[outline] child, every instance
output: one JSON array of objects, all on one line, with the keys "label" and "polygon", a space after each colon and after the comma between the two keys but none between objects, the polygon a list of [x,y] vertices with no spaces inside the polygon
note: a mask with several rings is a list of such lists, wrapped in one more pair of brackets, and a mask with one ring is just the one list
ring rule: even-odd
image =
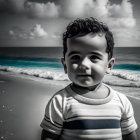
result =
[{"label": "child", "polygon": [[98,139],[103,140],[137,140],[135,130],[137,129],[137,125],[134,118],[133,109],[131,104],[125,95],[118,92],[114,90],[110,87],[102,82],[103,78],[105,74],[110,72],[114,64],[115,59],[113,57],[112,59],[114,43],[113,36],[106,25],[100,22],[93,18],[87,19],[78,19],[68,25],[67,30],[63,36],[64,58],[62,58],[62,62],[64,69],[72,83],[66,87],[55,94],[51,99],[46,107],[45,116],[40,126],[43,128],[41,139],[44,140],[94,140]]}]

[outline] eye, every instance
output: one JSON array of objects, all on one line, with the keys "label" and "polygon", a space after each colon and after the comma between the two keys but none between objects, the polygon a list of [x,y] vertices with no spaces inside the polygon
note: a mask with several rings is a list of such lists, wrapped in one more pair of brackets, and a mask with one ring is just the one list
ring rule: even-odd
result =
[{"label": "eye", "polygon": [[97,57],[99,56],[93,55],[91,57],[90,55],[90,60],[92,61],[96,61],[101,58]]},{"label": "eye", "polygon": [[71,58],[71,60],[80,60],[80,56],[78,55],[73,55]]}]

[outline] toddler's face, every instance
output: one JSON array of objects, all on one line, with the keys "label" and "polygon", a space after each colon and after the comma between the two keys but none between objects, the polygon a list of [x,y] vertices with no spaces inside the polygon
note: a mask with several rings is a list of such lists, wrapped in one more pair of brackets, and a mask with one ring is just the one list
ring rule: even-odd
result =
[{"label": "toddler's face", "polygon": [[74,38],[72,39],[68,39],[67,44],[67,51],[65,55],[65,60],[63,60],[63,63],[65,70],[68,74],[69,79],[74,83],[80,86],[85,87],[90,87],[99,84],[102,80],[107,70],[111,68],[113,65],[114,61],[113,59],[108,61],[108,54],[106,51],[107,43],[104,35],[100,36],[97,34],[87,34],[87,35],[79,37]]}]

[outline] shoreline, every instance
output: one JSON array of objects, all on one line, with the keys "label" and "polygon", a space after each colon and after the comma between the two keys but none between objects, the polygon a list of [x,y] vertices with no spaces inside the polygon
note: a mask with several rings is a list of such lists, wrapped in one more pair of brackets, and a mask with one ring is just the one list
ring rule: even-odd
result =
[{"label": "shoreline", "polygon": [[[127,80],[121,79],[119,77],[115,77],[110,75],[106,75],[104,78],[103,83],[104,83],[110,86],[114,89],[122,93],[123,93],[128,96],[132,96],[133,98],[140,99],[140,87],[130,86],[127,85]],[[42,78],[38,76],[19,73],[17,73],[9,71],[0,71],[0,75],[3,75],[7,76],[7,79],[10,75],[10,77],[15,78],[15,77],[21,80],[23,79],[25,80],[34,81],[36,83],[41,83],[43,85],[47,84],[51,84],[53,85],[65,87],[67,85],[71,83],[70,81],[66,80],[54,80],[46,78]],[[113,83],[117,83],[117,82],[122,84],[117,85]],[[0,81],[1,84],[4,81]]]},{"label": "shoreline", "polygon": [[[10,72],[11,71],[7,72],[8,71],[4,72],[6,71],[0,71],[0,79],[2,75],[9,79],[10,78],[14,78],[14,79],[18,78],[20,80],[27,80],[32,81],[36,83],[49,84],[53,84],[54,86],[54,83],[57,87],[57,85],[60,86],[64,86],[70,83],[70,81],[63,81],[55,80],[47,79],[35,76],[25,74]],[[0,81],[1,82],[2,82],[1,78]]]}]

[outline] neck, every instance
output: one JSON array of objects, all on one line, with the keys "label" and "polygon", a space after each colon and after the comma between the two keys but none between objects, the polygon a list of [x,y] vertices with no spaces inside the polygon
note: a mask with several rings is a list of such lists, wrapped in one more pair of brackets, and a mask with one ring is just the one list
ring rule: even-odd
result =
[{"label": "neck", "polygon": [[102,82],[98,84],[93,86],[87,87],[82,87],[78,85],[77,85],[74,83],[71,84],[71,88],[75,91],[79,93],[85,94],[86,93],[91,91],[95,92],[101,87],[102,83]]}]

